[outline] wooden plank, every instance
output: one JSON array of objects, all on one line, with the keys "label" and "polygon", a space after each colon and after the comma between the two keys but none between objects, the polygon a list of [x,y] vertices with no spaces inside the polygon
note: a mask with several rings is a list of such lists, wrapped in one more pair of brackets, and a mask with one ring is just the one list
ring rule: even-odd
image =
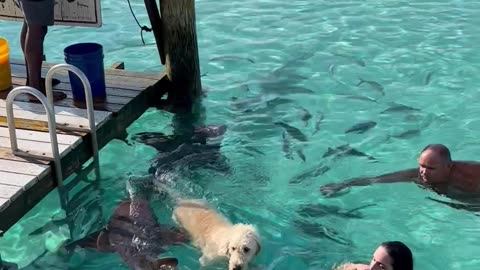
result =
[{"label": "wooden plank", "polygon": [[19,186],[15,186],[5,185],[0,183],[0,198],[13,200],[20,195],[20,194],[23,189],[23,188]]},{"label": "wooden plank", "polygon": [[[55,106],[55,117],[57,125],[57,129],[70,128],[85,130],[89,127],[89,122],[87,116],[87,111],[83,109],[73,108],[69,108],[61,106]],[[38,104],[29,102],[14,101],[13,107],[15,120],[20,119],[48,123],[48,118],[42,104]],[[95,110],[94,113],[95,123],[97,127],[102,126],[111,116],[111,112],[107,112]],[[1,99],[0,100],[0,116],[6,118],[6,101]]]},{"label": "wooden plank", "polygon": [[105,68],[105,73],[109,75],[115,75],[125,77],[139,77],[147,79],[157,80],[161,80],[165,75],[165,72],[163,71],[157,73],[147,72],[138,72],[132,71],[125,69],[121,69]]},{"label": "wooden plank", "polygon": [[[124,96],[133,97],[139,94],[145,88],[136,86],[131,86],[111,85],[107,84],[106,87],[107,97],[108,95],[115,96]],[[26,78],[22,77],[17,74],[12,74],[12,83],[14,87],[18,86],[22,86],[26,84]],[[61,82],[53,87],[54,90],[71,91],[71,85],[69,81],[70,80],[62,81],[59,79]]]},{"label": "wooden plank", "polygon": [[31,175],[39,177],[39,178],[43,176],[50,171],[50,166],[46,165],[37,164],[21,162],[16,161],[6,160],[0,159],[0,171],[23,174]]},{"label": "wooden plank", "polygon": [[[154,75],[153,78],[148,79],[142,78],[143,73],[134,74],[127,72],[131,77],[120,76],[106,77],[107,91],[107,102],[104,104],[96,104],[95,106],[96,110],[109,111],[115,113],[119,112],[123,106],[130,102],[132,98],[136,96],[135,90],[140,93],[157,82],[165,76],[164,73],[158,75]],[[60,72],[53,77],[62,80],[62,85],[60,89],[57,85],[54,89],[61,90],[71,90],[68,77],[67,72]],[[69,95],[67,91],[63,91],[69,96],[65,99],[54,102],[58,106],[75,108],[72,95]],[[25,77],[25,66],[12,64],[12,75],[15,77]],[[29,102],[27,97],[24,95],[19,95],[17,100],[25,102]],[[23,79],[14,82],[14,87],[21,85],[25,85]],[[45,77],[48,67],[53,64],[44,63],[47,65],[42,72]]]},{"label": "wooden plank", "polygon": [[17,222],[31,209],[45,197],[54,187],[54,183],[52,179],[52,175],[50,170],[48,170],[44,177],[40,178],[33,188],[26,189],[15,199],[15,203],[11,203],[6,207],[0,211],[0,231],[6,231]]},{"label": "wooden plank", "polygon": [[[26,140],[18,139],[17,142],[19,150],[37,155],[42,156],[53,158],[52,148],[50,143],[42,142],[37,142]],[[72,148],[68,145],[58,144],[59,151],[61,157],[65,156]],[[0,137],[0,147],[8,148],[11,146],[10,142],[10,138]]]},{"label": "wooden plank", "polygon": [[[126,69],[115,69],[107,67],[104,67],[105,75],[107,77],[113,78],[117,77],[138,78],[142,78],[150,80],[160,80],[164,75],[163,71],[156,73],[139,72],[124,70]],[[10,66],[16,66],[25,67],[24,60],[22,59],[10,59]],[[43,61],[42,65],[42,69],[46,69],[48,71],[52,67],[61,63],[52,63]],[[66,73],[65,71],[61,71],[58,73]]]},{"label": "wooden plank", "polygon": [[[110,82],[115,85],[131,86],[135,86],[145,88],[156,83],[160,79],[146,78],[141,75],[135,76],[121,76],[127,74],[111,74],[105,73],[105,80],[109,86]],[[26,74],[25,67],[26,66],[20,65],[11,64],[11,73],[17,75]],[[62,81],[68,81],[69,76],[67,71],[59,71],[55,73],[54,77],[59,79]],[[44,62],[42,70],[42,76],[45,77],[50,67],[51,67],[55,64],[49,64]],[[119,70],[113,70],[123,72],[125,71]]]},{"label": "wooden plank", "polygon": [[[94,104],[94,110],[99,111],[104,111],[109,112],[116,113],[121,110],[124,105],[119,104],[103,103],[101,104]],[[55,106],[57,106],[69,108],[86,109],[87,108],[81,107],[76,107],[72,99],[70,98],[66,98],[58,101],[55,101]],[[16,99],[16,101],[26,102],[27,103],[31,103],[26,95],[18,95]],[[6,99],[8,92],[0,92],[0,100],[2,99]]]},{"label": "wooden plank", "polygon": [[[123,89],[127,89],[135,91],[142,91],[150,85],[151,84],[145,85],[140,84],[124,83],[118,83],[112,79],[113,80],[106,80],[106,86],[108,90],[108,87],[118,89],[116,88]],[[12,73],[12,77],[18,79],[18,81],[13,81],[13,83],[18,82],[19,85],[25,85],[26,79],[26,74],[20,72],[16,72],[13,69]],[[70,81],[68,76],[64,75],[55,75],[54,77],[60,81],[62,83],[64,83],[70,86]],[[42,72],[42,76],[45,76],[46,72]],[[53,88],[55,89],[59,86],[57,84],[57,86]]]},{"label": "wooden plank", "polygon": [[48,165],[50,161],[42,160],[35,158],[30,158],[18,156],[13,155],[10,148],[2,147],[0,147],[0,159],[16,161],[23,162],[38,164]]},{"label": "wooden plank", "polygon": [[[56,123],[57,129],[66,129],[87,130],[89,126],[89,123],[87,119],[78,117],[60,116],[56,116]],[[14,110],[15,121],[19,120],[24,120],[28,122],[43,122],[48,128],[48,119],[46,115],[38,114],[32,112],[21,110]],[[7,124],[7,117],[6,110],[0,108],[0,123],[3,119]]]},{"label": "wooden plank", "polygon": [[[78,108],[74,108],[59,106],[54,106],[56,118],[59,115],[63,116],[78,117],[87,119],[88,117],[87,110]],[[46,114],[45,110],[42,104],[29,102],[14,101],[13,106],[14,110],[25,110],[38,113]],[[94,111],[95,122],[100,123],[108,119],[108,117],[111,117],[111,112],[99,111]],[[6,108],[6,100],[0,100],[0,108]]]},{"label": "wooden plank", "polygon": [[[129,97],[133,98],[138,95],[140,91],[144,90],[140,88],[134,88],[136,89],[131,88],[127,88],[113,87],[107,86],[106,89],[107,99],[109,95],[110,96]],[[61,82],[61,83],[57,85],[52,89],[56,90],[60,90],[64,92],[70,91],[71,93],[71,86],[69,82]],[[12,76],[12,82],[14,87],[21,86],[25,85],[27,79],[18,77]]]},{"label": "wooden plank", "polygon": [[0,171],[0,184],[8,185],[13,186],[17,186],[22,187],[26,189],[29,188],[35,184],[38,180],[36,176],[21,174],[6,172],[4,172]]},{"label": "wooden plank", "polygon": [[[132,98],[128,97],[116,96],[109,96],[107,95],[106,103],[110,104],[114,104],[123,105],[127,104]],[[55,101],[55,105],[60,106],[68,107],[73,106],[73,93],[70,91],[61,91],[66,94],[67,98],[59,101]],[[19,101],[31,103],[27,95],[25,94],[19,94],[14,100]],[[18,86],[20,85],[14,85],[14,87]]]},{"label": "wooden plank", "polygon": [[[113,69],[109,68],[105,68],[105,74],[108,75],[114,75],[126,77],[135,77],[133,78],[140,77],[150,79],[158,80],[162,79],[165,74],[164,72],[156,73],[137,72],[125,70]],[[25,64],[24,60],[20,59],[10,59],[11,66],[12,65],[18,65],[25,66]],[[42,65],[42,67],[49,69],[50,68],[59,63],[49,63],[44,61]]]},{"label": "wooden plank", "polygon": [[[16,129],[17,139],[32,141],[45,142],[50,143],[50,136],[48,132],[42,132],[27,130],[20,129]],[[77,146],[78,144],[82,142],[82,137],[62,134],[57,134],[57,140],[59,144],[68,145],[73,148]],[[8,128],[0,127],[0,137],[4,137],[9,138],[9,132]]]},{"label": "wooden plank", "polygon": [[[48,131],[48,126],[47,122],[42,122],[25,119],[20,119],[16,118],[14,122],[16,127],[20,129],[49,132]],[[4,127],[8,127],[8,123],[7,118],[6,116],[0,116],[0,126]],[[64,130],[66,131],[60,130],[59,130],[57,126],[57,133],[62,132],[73,132],[75,131]]]},{"label": "wooden plank", "polygon": [[[115,104],[124,105],[129,103],[132,99],[131,97],[113,96],[107,96],[106,102],[110,104]],[[63,91],[67,96],[68,98],[73,100],[73,93],[70,91]]]}]

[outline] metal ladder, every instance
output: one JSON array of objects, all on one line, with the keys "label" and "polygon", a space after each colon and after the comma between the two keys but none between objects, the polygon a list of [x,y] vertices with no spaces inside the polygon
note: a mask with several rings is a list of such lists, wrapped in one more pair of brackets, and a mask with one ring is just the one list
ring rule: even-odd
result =
[{"label": "metal ladder", "polygon": [[[7,120],[10,138],[11,148],[13,154],[19,156],[34,157],[43,160],[54,161],[55,170],[57,178],[57,186],[63,186],[63,178],[60,155],[57,140],[56,129],[55,110],[52,84],[53,76],[56,72],[63,70],[70,71],[79,77],[82,82],[84,89],[87,107],[87,114],[89,122],[89,129],[84,131],[91,133],[93,156],[94,160],[98,160],[98,145],[94,115],[93,103],[91,90],[91,86],[87,77],[82,71],[73,65],[65,64],[58,64],[50,68],[46,76],[46,97],[37,89],[27,86],[19,86],[12,90],[8,95],[6,100]],[[33,95],[40,100],[46,111],[48,119],[48,126],[51,142],[53,159],[50,157],[27,152],[18,149],[16,130],[14,121],[13,104],[14,99],[19,94],[29,94]]]},{"label": "metal ladder", "polygon": [[[67,220],[70,216],[68,206],[68,195],[69,189],[64,192],[63,175],[60,153],[58,147],[58,142],[57,138],[54,100],[52,82],[54,74],[59,71],[70,71],[80,78],[84,87],[87,109],[87,114],[89,122],[89,128],[81,131],[90,133],[92,142],[93,160],[97,180],[100,179],[98,152],[98,143],[95,124],[93,103],[90,82],[84,73],[75,66],[67,64],[58,64],[50,68],[46,76],[46,97],[38,90],[34,88],[26,86],[20,86],[13,89],[8,95],[6,101],[7,119],[12,153],[17,156],[31,157],[54,162],[55,172],[60,195],[60,203],[62,208],[65,212]],[[13,103],[16,96],[23,93],[33,95],[41,102],[45,109],[47,114],[49,132],[53,158],[42,154],[36,154],[29,151],[19,150],[17,141],[16,130],[14,119]],[[72,239],[72,222],[68,222],[70,234]]]}]

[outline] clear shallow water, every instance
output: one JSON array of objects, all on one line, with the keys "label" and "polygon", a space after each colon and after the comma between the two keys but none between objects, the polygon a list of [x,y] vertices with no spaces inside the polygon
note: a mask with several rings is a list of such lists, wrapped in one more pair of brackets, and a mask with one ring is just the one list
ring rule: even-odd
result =
[{"label": "clear shallow water", "polygon": [[[327,199],[319,195],[318,189],[321,185],[363,175],[373,175],[415,166],[418,153],[426,144],[439,142],[451,147],[453,159],[476,160],[479,147],[476,138],[480,130],[477,82],[480,78],[479,25],[480,3],[473,1],[293,1],[283,3],[268,1],[226,2],[196,1],[201,73],[209,72],[201,83],[210,91],[204,103],[207,110],[207,124],[225,123],[229,126],[221,148],[234,170],[230,177],[205,171],[185,177],[196,187],[190,196],[206,197],[232,220],[257,224],[262,235],[263,249],[256,263],[263,269],[328,269],[334,264],[346,260],[367,261],[378,244],[384,240],[398,239],[408,244],[414,252],[417,269],[478,269],[478,217],[471,213],[451,209],[428,200],[438,197],[411,184],[395,184],[356,188],[341,196]],[[62,48],[74,42],[100,40],[105,50],[105,65],[122,60],[130,70],[161,71],[156,48],[142,45],[138,30],[125,2],[103,1],[104,27],[98,29],[57,27],[51,29],[46,42],[48,61],[63,61]],[[37,263],[31,262],[45,251],[45,239],[54,234],[27,235],[57,213],[55,193],[51,195],[21,222],[10,230],[1,241],[1,256],[28,268],[53,269],[91,269],[125,268],[117,255],[79,252],[69,259],[48,253]],[[113,141],[101,151],[102,178],[100,199],[106,219],[120,199],[125,196],[125,181],[129,173],[142,174],[147,171],[155,150],[137,143],[131,146],[119,141]],[[302,147],[307,161],[286,159],[282,149],[282,130],[271,123],[281,120],[300,129],[308,136],[308,142],[300,143],[292,139],[293,147]],[[147,131],[170,131],[168,114],[151,110],[129,128],[129,134]],[[297,210],[309,203],[338,207],[340,212],[366,205],[376,204],[357,211],[361,218],[349,218],[330,212],[310,219],[303,218]],[[360,157],[351,157],[334,160],[321,158],[327,148],[348,144],[378,159],[377,164]],[[161,256],[175,255],[180,261],[180,269],[198,269],[198,252],[187,247],[179,247]],[[21,24],[1,22],[1,34],[10,40],[14,58],[21,57],[17,40]],[[316,166],[331,167],[322,176],[306,179],[297,185],[289,183],[290,179]],[[374,128],[363,134],[344,134],[345,130],[354,124],[367,120],[378,122]],[[277,96],[295,101],[252,113],[240,113],[244,109],[265,108],[265,102]],[[421,109],[413,112],[380,113],[391,106],[390,101]],[[171,223],[169,207],[156,201],[155,207],[161,221]],[[149,23],[140,0],[132,3],[139,21]],[[226,55],[244,57],[253,60],[221,61],[208,61],[213,58]],[[381,83],[385,95],[367,83],[356,86],[361,78]],[[313,115],[307,126],[301,121],[302,113],[298,106],[305,108]],[[323,113],[320,131],[314,135],[316,116]],[[246,103],[231,102],[231,97],[254,99]],[[262,151],[265,155],[242,150],[247,145]],[[284,94],[311,89],[315,94]],[[323,226],[334,241],[315,229]],[[145,34],[146,43],[153,43],[152,34]],[[358,100],[358,95],[366,96],[377,101]],[[340,95],[357,95],[357,99],[346,98]],[[311,233],[302,232],[300,224]]]}]

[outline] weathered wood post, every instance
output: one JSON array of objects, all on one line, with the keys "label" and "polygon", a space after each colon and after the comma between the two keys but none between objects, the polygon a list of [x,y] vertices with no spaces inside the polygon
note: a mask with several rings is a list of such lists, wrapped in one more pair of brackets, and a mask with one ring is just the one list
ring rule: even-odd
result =
[{"label": "weathered wood post", "polygon": [[200,77],[200,70],[196,30],[195,0],[159,0],[160,6],[160,15],[155,0],[144,0],[151,24],[162,64],[165,65],[165,70],[167,77],[161,82],[159,91],[168,93],[167,103],[169,111],[176,113],[172,120],[174,128],[174,134],[181,137],[188,139],[193,133],[194,126],[201,125],[205,116],[203,107],[201,103],[201,95],[202,89]]},{"label": "weathered wood post", "polygon": [[201,84],[196,29],[195,0],[160,0],[161,30],[162,43],[160,47],[163,49],[165,58],[165,70],[168,78],[171,83],[168,95],[168,103],[178,108],[183,108],[186,112],[190,111],[195,113],[197,105],[200,101],[202,85]]}]

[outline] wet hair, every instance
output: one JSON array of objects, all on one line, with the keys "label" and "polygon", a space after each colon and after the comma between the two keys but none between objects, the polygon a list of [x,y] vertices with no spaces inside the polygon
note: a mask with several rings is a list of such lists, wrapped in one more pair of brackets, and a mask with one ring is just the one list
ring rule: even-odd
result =
[{"label": "wet hair", "polygon": [[399,241],[388,241],[390,242],[385,242],[380,245],[385,248],[385,249],[392,260],[393,261],[392,266],[394,270],[413,270],[413,256],[411,250],[403,243]]},{"label": "wet hair", "polygon": [[422,151],[422,153],[428,150],[434,151],[436,153],[447,163],[451,162],[452,161],[450,151],[445,145],[441,144],[428,144]]}]

